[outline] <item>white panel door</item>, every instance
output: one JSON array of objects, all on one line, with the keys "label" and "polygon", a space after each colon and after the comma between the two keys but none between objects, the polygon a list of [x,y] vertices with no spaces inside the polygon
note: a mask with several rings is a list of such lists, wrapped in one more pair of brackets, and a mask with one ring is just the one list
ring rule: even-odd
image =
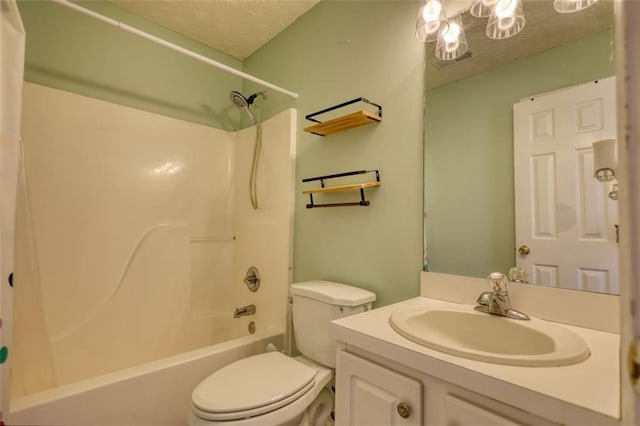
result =
[{"label": "white panel door", "polygon": [[524,99],[514,105],[514,155],[516,230],[516,250],[525,244],[531,251],[525,256],[516,251],[517,265],[525,268],[529,274],[529,281],[539,285],[618,294],[617,202],[608,198],[609,184],[596,181],[593,177],[593,156],[592,143],[603,139],[616,139],[615,76]]},{"label": "white panel door", "polygon": [[336,426],[363,426],[422,425],[422,386],[420,382],[346,352],[339,350],[337,359],[336,396]]}]

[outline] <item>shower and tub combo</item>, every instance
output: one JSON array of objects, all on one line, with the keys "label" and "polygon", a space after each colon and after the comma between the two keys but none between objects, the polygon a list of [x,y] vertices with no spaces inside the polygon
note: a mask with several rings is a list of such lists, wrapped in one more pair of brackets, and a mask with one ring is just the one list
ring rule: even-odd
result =
[{"label": "shower and tub combo", "polygon": [[[14,114],[12,122],[22,137],[3,140],[3,153],[21,151],[4,170],[19,171],[4,183],[18,179],[16,203],[3,199],[3,209],[16,212],[15,239],[12,228],[3,231],[3,261],[15,257],[13,289],[2,305],[2,343],[10,348],[11,381],[6,363],[1,366],[2,420],[11,425],[164,424],[184,425],[191,402],[191,392],[204,377],[233,361],[264,352],[267,345],[284,346],[287,292],[291,277],[291,255],[296,125],[296,109],[287,109],[263,121],[255,103],[265,92],[245,97],[235,91],[230,95],[233,105],[245,111],[253,126],[237,131],[222,130],[23,81],[21,67],[10,74],[18,88],[14,105],[22,105],[22,116]],[[234,85],[247,81],[295,99],[297,94],[66,0],[51,2],[120,30],[235,76]],[[261,284],[258,292],[249,291],[242,281],[248,268],[259,267]],[[2,13],[15,21],[11,29],[22,30],[20,12],[10,0]],[[12,48],[24,54],[24,44],[12,38]]]},{"label": "shower and tub combo", "polygon": [[[260,94],[233,102],[247,112],[253,126],[236,132],[224,131],[25,82],[23,98],[22,151],[17,208],[16,275],[24,285],[15,285],[12,397],[9,421],[14,425],[52,424],[84,425],[101,422],[125,424],[184,424],[192,390],[204,377],[236,359],[264,352],[269,342],[282,350],[286,321],[287,290],[290,282],[296,110],[288,109],[262,123],[254,101]],[[243,281],[250,266],[259,268],[259,291],[250,291]],[[257,180],[260,184],[260,203],[257,207]],[[104,116],[112,117],[113,125],[105,124]],[[246,188],[253,188],[248,198]]]}]

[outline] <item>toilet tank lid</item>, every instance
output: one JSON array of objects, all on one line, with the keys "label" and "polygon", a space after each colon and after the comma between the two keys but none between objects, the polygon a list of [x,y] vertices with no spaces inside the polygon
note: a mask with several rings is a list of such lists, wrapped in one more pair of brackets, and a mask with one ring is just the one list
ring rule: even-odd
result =
[{"label": "toilet tank lid", "polygon": [[376,295],[370,291],[344,284],[327,281],[313,280],[315,281],[309,281],[291,284],[290,288],[293,295],[304,296],[333,305],[348,306],[357,306],[372,302],[376,300]]}]

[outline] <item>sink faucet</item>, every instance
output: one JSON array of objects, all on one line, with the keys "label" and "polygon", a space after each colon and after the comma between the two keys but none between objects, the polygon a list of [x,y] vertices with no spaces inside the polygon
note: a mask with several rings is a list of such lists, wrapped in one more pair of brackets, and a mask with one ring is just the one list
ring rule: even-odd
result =
[{"label": "sink faucet", "polygon": [[488,281],[492,291],[483,292],[477,300],[477,304],[474,309],[483,312],[515,319],[526,320],[530,319],[528,315],[511,308],[511,305],[507,290],[507,280],[503,273],[495,272],[488,275]]},{"label": "sink faucet", "polygon": [[235,308],[235,310],[233,316],[235,318],[239,318],[244,316],[253,315],[255,314],[256,310],[256,309],[255,305],[251,304],[240,308]]}]

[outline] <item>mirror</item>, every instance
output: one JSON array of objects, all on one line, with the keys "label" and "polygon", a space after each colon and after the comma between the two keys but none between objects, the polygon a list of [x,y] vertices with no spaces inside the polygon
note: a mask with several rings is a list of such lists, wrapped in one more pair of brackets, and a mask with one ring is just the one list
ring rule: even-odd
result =
[{"label": "mirror", "polygon": [[[599,92],[613,92],[615,68],[613,55],[614,27],[613,1],[601,1],[580,12],[565,14],[555,12],[552,0],[524,0],[526,27],[514,37],[503,40],[489,40],[485,34],[487,18],[475,18],[467,11],[462,16],[470,51],[457,60],[441,61],[434,57],[435,43],[426,43],[424,188],[425,192],[425,269],[437,272],[485,278],[492,271],[507,272],[516,265],[522,266],[528,273],[523,281],[547,286],[619,294],[616,271],[600,264],[602,258],[612,259],[617,268],[617,202],[609,198],[611,183],[601,183],[593,179],[593,141],[615,138],[615,100],[601,100]],[[566,105],[564,114],[555,106],[566,93],[574,93],[575,86],[583,99]],[[552,247],[544,244],[558,241],[567,236],[588,245],[587,249],[564,245]],[[542,146],[542,151],[525,153],[514,162],[514,154],[521,156],[520,139]],[[582,137],[579,147],[565,148],[570,133]],[[553,144],[569,154],[561,163]],[[531,215],[522,219],[522,211]],[[547,255],[540,261],[535,255]]]}]

